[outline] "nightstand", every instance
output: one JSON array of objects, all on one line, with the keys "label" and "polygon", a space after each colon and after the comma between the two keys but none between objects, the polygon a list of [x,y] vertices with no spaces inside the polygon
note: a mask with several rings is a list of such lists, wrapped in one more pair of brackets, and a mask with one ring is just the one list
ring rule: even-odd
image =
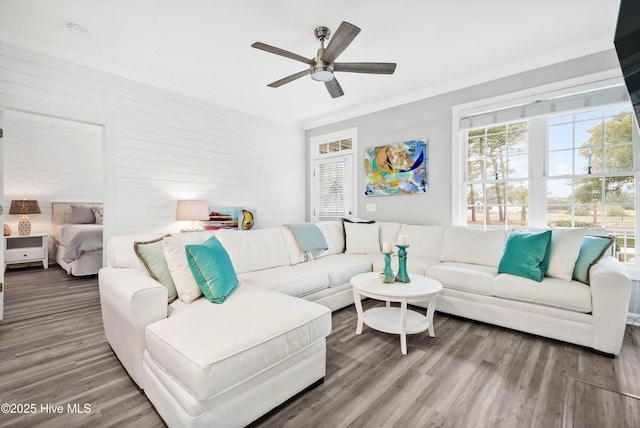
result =
[{"label": "nightstand", "polygon": [[5,236],[5,243],[4,256],[5,267],[11,264],[34,262],[42,262],[44,269],[48,269],[48,242],[49,234],[33,234],[21,236],[19,235],[13,236]]}]

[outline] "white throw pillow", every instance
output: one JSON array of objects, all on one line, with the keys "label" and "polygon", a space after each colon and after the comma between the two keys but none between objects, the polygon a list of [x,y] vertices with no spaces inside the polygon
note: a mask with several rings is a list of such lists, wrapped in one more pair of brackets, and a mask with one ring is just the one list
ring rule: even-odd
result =
[{"label": "white throw pillow", "polygon": [[346,237],[346,249],[345,253],[350,254],[371,254],[380,253],[379,230],[379,225],[375,223],[354,223],[344,222],[344,225]]},{"label": "white throw pillow", "polygon": [[169,270],[178,294],[179,299],[186,303],[190,303],[197,299],[202,294],[190,268],[187,260],[185,246],[192,244],[203,244],[210,236],[214,236],[212,231],[208,233],[188,232],[174,235],[164,238],[163,243],[163,249]]},{"label": "white throw pillow", "polygon": [[549,264],[546,276],[558,278],[568,281],[572,281],[573,272],[586,231],[584,228],[575,228],[571,229],[552,229],[551,245],[550,252]]}]

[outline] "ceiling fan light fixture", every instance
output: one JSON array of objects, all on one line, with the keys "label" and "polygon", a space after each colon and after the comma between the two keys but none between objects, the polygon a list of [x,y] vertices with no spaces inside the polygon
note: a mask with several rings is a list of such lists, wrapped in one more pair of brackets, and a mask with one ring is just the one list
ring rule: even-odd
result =
[{"label": "ceiling fan light fixture", "polygon": [[311,74],[312,79],[316,81],[325,82],[331,81],[334,77],[333,73],[330,71],[322,70],[318,70],[320,71],[313,71]]}]

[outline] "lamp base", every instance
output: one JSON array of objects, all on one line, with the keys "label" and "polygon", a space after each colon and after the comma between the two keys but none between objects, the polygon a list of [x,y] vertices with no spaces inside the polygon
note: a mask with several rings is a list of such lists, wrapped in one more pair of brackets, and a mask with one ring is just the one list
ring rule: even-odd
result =
[{"label": "lamp base", "polygon": [[30,235],[31,231],[31,224],[29,219],[27,215],[22,215],[19,221],[18,226],[18,232],[20,236]]}]

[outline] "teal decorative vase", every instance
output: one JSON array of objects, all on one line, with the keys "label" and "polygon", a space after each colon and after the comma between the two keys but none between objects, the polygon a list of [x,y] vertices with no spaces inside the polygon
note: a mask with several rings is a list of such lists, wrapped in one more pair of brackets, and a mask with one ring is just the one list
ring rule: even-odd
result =
[{"label": "teal decorative vase", "polygon": [[396,282],[406,283],[410,283],[410,279],[407,272],[406,263],[407,253],[406,248],[408,248],[408,245],[396,245],[398,248],[398,257],[399,265],[398,272],[395,278]]},{"label": "teal decorative vase", "polygon": [[393,272],[391,268],[391,253],[383,253],[385,261],[385,264],[383,272],[383,283],[393,283],[394,281],[394,276]]}]

